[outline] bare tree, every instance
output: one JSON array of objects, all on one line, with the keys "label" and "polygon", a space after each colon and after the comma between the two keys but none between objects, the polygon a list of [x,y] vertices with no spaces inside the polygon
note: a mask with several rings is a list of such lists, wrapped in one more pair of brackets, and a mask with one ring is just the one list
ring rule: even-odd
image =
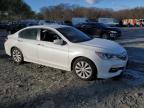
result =
[{"label": "bare tree", "polygon": [[72,17],[87,17],[91,19],[96,19],[100,17],[111,17],[119,19],[130,18],[144,18],[144,8],[142,7],[131,9],[127,9],[123,10],[115,11],[111,9],[101,9],[93,7],[90,8],[82,7],[74,5],[62,4],[60,4],[56,6],[51,6],[42,8],[40,12],[43,17],[43,18],[47,19],[60,20],[71,20]]}]

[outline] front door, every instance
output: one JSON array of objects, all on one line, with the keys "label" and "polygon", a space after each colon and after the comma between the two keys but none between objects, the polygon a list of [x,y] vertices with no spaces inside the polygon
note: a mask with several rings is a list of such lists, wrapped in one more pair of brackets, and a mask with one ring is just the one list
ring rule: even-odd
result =
[{"label": "front door", "polygon": [[38,53],[39,61],[44,64],[50,66],[62,69],[66,69],[68,66],[68,44],[62,45],[55,44],[54,41],[57,39],[61,39],[61,37],[60,37],[53,31],[46,29],[41,29],[40,34],[40,40],[38,46]]}]

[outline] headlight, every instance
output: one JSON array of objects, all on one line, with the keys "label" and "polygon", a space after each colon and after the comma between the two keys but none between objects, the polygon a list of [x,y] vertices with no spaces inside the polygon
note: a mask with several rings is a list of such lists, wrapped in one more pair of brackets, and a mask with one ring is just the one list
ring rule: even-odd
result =
[{"label": "headlight", "polygon": [[95,53],[102,59],[107,60],[126,60],[127,59],[127,55],[123,55],[113,54],[98,52]]},{"label": "headlight", "polygon": [[117,31],[110,31],[110,33],[117,33]]}]

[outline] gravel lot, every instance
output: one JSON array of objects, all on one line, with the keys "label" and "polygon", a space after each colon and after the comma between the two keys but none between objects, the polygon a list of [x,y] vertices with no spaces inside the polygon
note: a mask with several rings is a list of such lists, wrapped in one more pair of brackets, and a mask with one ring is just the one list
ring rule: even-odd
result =
[{"label": "gravel lot", "polygon": [[35,64],[31,63],[25,63],[22,65],[15,65],[9,57],[5,55],[3,48],[3,42],[4,38],[0,37],[0,96],[0,108],[143,108],[144,104],[144,62],[143,64],[144,58],[144,29],[131,29],[125,28],[121,30],[123,31],[123,36],[118,42],[124,46],[127,50],[130,58],[130,62],[128,68],[121,78],[116,78],[104,80],[97,79],[93,81],[83,81],[78,79],[72,72],[68,72],[55,69]]}]

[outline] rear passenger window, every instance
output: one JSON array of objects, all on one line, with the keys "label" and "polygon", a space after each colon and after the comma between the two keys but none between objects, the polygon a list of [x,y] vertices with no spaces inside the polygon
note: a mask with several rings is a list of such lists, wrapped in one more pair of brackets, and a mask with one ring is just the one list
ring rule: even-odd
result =
[{"label": "rear passenger window", "polygon": [[19,37],[22,38],[27,39],[36,40],[37,39],[38,29],[28,29],[23,31],[22,30],[19,34]]}]

